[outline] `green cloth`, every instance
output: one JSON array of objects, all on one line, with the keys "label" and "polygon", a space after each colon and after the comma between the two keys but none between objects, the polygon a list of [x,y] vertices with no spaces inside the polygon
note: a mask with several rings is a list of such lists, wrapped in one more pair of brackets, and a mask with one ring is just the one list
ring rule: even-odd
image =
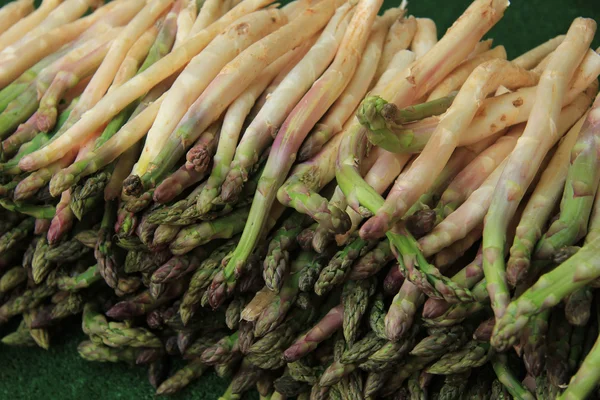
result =
[{"label": "green cloth", "polygon": [[[0,399],[25,400],[47,399],[78,400],[138,400],[154,398],[154,392],[147,381],[145,369],[121,364],[106,364],[86,362],[77,356],[76,345],[85,338],[80,332],[79,321],[75,320],[69,327],[78,332],[53,331],[51,349],[46,352],[37,348],[10,348],[0,344]],[[505,16],[487,37],[495,38],[494,45],[504,44],[511,59],[533,47],[555,36],[566,32],[573,19],[579,16],[591,17],[600,22],[600,2],[593,0],[513,0]],[[409,4],[409,11],[412,15],[432,18],[437,24],[440,37],[450,25],[470,3],[470,0],[412,0]],[[227,382],[217,377],[211,372],[172,399],[217,399],[226,388]],[[596,34],[594,48],[600,47],[600,34]],[[384,4],[388,7],[399,2],[386,0]],[[258,398],[255,392],[245,398]],[[0,5],[6,4],[8,0],[0,0]],[[0,334],[6,334],[6,329],[0,329]]]}]

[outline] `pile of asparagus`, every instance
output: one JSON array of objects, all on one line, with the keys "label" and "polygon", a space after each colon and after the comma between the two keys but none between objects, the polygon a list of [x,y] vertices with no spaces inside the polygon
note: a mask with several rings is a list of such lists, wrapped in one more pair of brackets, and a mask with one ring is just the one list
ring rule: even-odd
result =
[{"label": "pile of asparagus", "polygon": [[[296,0],[278,8],[269,0],[115,0],[104,5],[96,0],[46,0],[34,11],[33,0],[18,0],[0,9],[0,324],[17,327],[2,339],[3,345],[49,347],[51,334],[68,318],[80,318],[87,339],[77,351],[87,360],[145,365],[158,394],[174,394],[211,368],[231,382],[222,399],[236,399],[255,386],[263,399],[347,399],[508,399],[582,399],[596,392],[599,379],[600,265],[600,98],[598,91],[600,55],[590,47],[597,26],[593,20],[578,17],[567,32],[508,62],[505,48],[482,39],[508,8],[508,0],[475,0],[439,41],[433,20],[409,16],[405,2],[378,15],[383,0]],[[169,369],[176,358],[188,362],[181,370]]]}]

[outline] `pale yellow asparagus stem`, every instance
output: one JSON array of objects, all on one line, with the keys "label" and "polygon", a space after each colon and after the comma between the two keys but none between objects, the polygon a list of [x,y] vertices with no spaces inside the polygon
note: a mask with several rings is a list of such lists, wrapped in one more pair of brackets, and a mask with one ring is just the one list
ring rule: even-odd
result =
[{"label": "pale yellow asparagus stem", "polygon": [[400,107],[405,107],[410,105],[434,88],[438,83],[470,54],[482,37],[502,16],[509,4],[508,0],[476,0],[469,7],[446,33],[436,45],[414,64],[408,68],[407,78],[393,82],[386,89],[382,97]]},{"label": "pale yellow asparagus stem", "polygon": [[[510,129],[508,133],[497,139],[496,142],[484,150],[463,169],[452,181],[441,197],[437,207],[439,215],[442,219],[454,210],[471,195],[508,155],[514,148],[525,127],[523,123]],[[444,208],[449,206],[448,211]],[[469,191],[464,189],[469,187]]]},{"label": "pale yellow asparagus stem", "polygon": [[84,14],[88,8],[99,1],[89,0],[66,0],[54,9],[38,24],[34,26],[32,30],[26,33],[22,38],[12,45],[4,49],[0,54],[0,62],[10,59],[16,46],[28,40],[35,38],[42,38],[42,36],[51,30],[74,21]]},{"label": "pale yellow asparagus stem", "polygon": [[121,194],[123,182],[129,174],[139,156],[139,152],[141,149],[141,143],[136,143],[129,148],[122,154],[121,154],[116,162],[114,169],[104,190],[104,200],[109,201],[117,199]]},{"label": "pale yellow asparagus stem", "polygon": [[494,91],[501,85],[510,89],[535,85],[539,79],[538,75],[515,66],[506,60],[495,59],[486,62],[477,67],[469,77],[459,92],[451,106],[443,116],[421,153],[402,180],[397,180],[385,203],[378,211],[375,217],[366,222],[361,229],[361,234],[365,237],[374,237],[382,235],[407,212],[410,207],[427,191],[442,170],[459,143],[459,139],[472,121],[479,106],[489,93]]},{"label": "pale yellow asparagus stem", "polygon": [[508,162],[495,189],[486,219],[484,231],[483,247],[484,261],[483,266],[487,282],[488,291],[496,318],[502,317],[510,300],[506,279],[504,259],[504,243],[508,221],[511,219],[547,152],[558,138],[557,124],[563,99],[568,89],[569,82],[584,57],[593,38],[597,24],[591,19],[578,18],[572,24],[563,42],[558,46],[540,79],[533,108],[524,133],[509,157]]},{"label": "pale yellow asparagus stem", "polygon": [[[236,190],[240,190],[238,180],[243,180],[249,169],[255,164],[262,153],[272,140],[277,130],[296,104],[332,61],[341,42],[354,8],[349,2],[338,8],[316,42],[303,59],[298,62],[285,76],[281,75],[273,81],[278,86],[269,94],[264,103],[243,134],[231,165],[231,170],[224,185],[231,181]],[[228,193],[228,187],[224,186],[223,195],[225,201],[229,201],[232,197],[237,197],[237,193],[233,194]],[[260,100],[256,103],[260,105]]]},{"label": "pale yellow asparagus stem", "polygon": [[[173,47],[178,48],[186,39],[190,34],[193,26],[197,17],[198,11],[196,7],[196,0],[180,0],[181,4],[181,9],[177,17],[177,29],[176,38]],[[169,12],[174,12],[175,8],[174,9]]]},{"label": "pale yellow asparagus stem", "polygon": [[417,27],[411,44],[411,49],[415,54],[417,59],[419,59],[425,55],[428,51],[432,49],[438,40],[437,35],[437,28],[435,22],[428,18],[416,18],[416,23]]},{"label": "pale yellow asparagus stem", "polygon": [[[316,136],[322,135],[330,137],[338,133],[342,130],[343,125],[355,112],[357,107],[371,85],[376,69],[381,57],[383,44],[388,27],[384,25],[380,25],[372,31],[359,64],[354,75],[342,93],[315,127],[309,135],[309,140],[312,133]],[[303,154],[302,149],[300,153],[301,159],[306,160],[316,153],[321,148],[318,146],[307,154]],[[325,143],[317,143],[322,146]]]},{"label": "pale yellow asparagus stem", "polygon": [[483,224],[480,224],[461,239],[442,250],[435,255],[434,264],[437,268],[441,268],[448,267],[464,254],[468,250],[481,238],[483,230]]},{"label": "pale yellow asparagus stem", "polygon": [[[464,203],[448,216],[427,235],[419,240],[419,244],[426,257],[434,254],[458,240],[462,239],[470,231],[482,222],[489,207],[497,183],[508,160],[507,157],[482,184],[478,189],[474,191]],[[591,103],[593,97],[589,94],[581,94],[576,101],[562,110],[557,127],[557,131],[560,136],[556,140],[566,132],[585,112]]]},{"label": "pale yellow asparagus stem", "polygon": [[507,263],[507,271],[509,271],[509,281],[514,283],[513,271],[522,271],[527,269],[530,262],[530,258],[535,245],[543,234],[543,230],[555,209],[554,205],[556,205],[562,195],[568,169],[570,164],[571,150],[576,142],[580,131],[587,114],[584,114],[571,128],[562,140],[547,167],[543,172],[531,196],[528,201],[516,230],[515,239],[511,246],[509,259]]},{"label": "pale yellow asparagus stem", "polygon": [[118,2],[114,6],[108,5],[100,8],[90,15],[65,25],[56,28],[44,34],[39,38],[32,38],[16,48],[10,61],[0,62],[0,88],[4,87],[27,69],[43,58],[59,49],[64,45],[70,42],[81,35],[81,39],[87,38],[82,33],[104,17],[108,18],[115,14],[119,19],[126,19],[136,14],[144,3],[144,0],[129,0],[126,2]]},{"label": "pale yellow asparagus stem", "polygon": [[[485,100],[469,128],[462,136],[460,140],[460,145],[468,145],[479,141],[488,135],[509,126],[527,121],[532,109],[537,87],[518,89],[516,92],[505,94]],[[563,99],[563,106],[570,104],[579,95],[593,83],[600,72],[600,55],[590,49],[577,69],[576,73],[569,85],[569,89]]]},{"label": "pale yellow asparagus stem", "polygon": [[158,20],[155,24],[146,30],[132,46],[127,53],[115,75],[113,82],[108,91],[111,91],[115,89],[135,75],[137,71],[146,57],[158,34],[163,20]]},{"label": "pale yellow asparagus stem", "polygon": [[270,304],[272,303],[277,295],[275,291],[271,290],[266,286],[265,286],[255,294],[251,301],[250,301],[242,311],[240,315],[241,319],[249,322],[253,322],[261,315],[263,310]]},{"label": "pale yellow asparagus stem", "polygon": [[0,32],[5,32],[33,11],[34,7],[33,0],[19,0],[11,3],[6,4],[4,7],[0,8]]},{"label": "pale yellow asparagus stem", "polygon": [[206,29],[207,28],[221,17],[221,4],[224,0],[206,0],[201,8],[189,34],[189,37],[191,37]]},{"label": "pale yellow asparagus stem", "polygon": [[169,7],[173,0],[151,0],[127,25],[119,35],[113,42],[110,49],[104,60],[92,78],[81,97],[77,105],[72,111],[68,121],[65,123],[66,127],[63,132],[71,125],[80,118],[80,116],[95,105],[106,93],[114,79],[120,66],[127,54],[134,44],[144,33],[148,29],[153,25],[158,17]]},{"label": "pale yellow asparagus stem", "polygon": [[40,165],[51,162],[57,157],[56,153],[61,152],[72,143],[85,137],[108,121],[136,99],[143,95],[156,85],[181,68],[203,49],[215,37],[224,29],[236,20],[249,13],[271,2],[273,0],[248,0],[241,3],[206,29],[192,36],[179,47],[141,73],[132,78],[118,89],[105,96],[90,110],[86,113],[58,139],[45,147],[42,154],[37,155],[40,159]]},{"label": "pale yellow asparagus stem", "polygon": [[[15,43],[22,38],[45,19],[47,15],[61,3],[61,0],[45,0],[41,3],[40,7],[30,14],[19,20],[15,19],[16,15],[8,16],[3,16],[1,13],[10,11],[10,5],[20,6],[27,5],[33,10],[33,0],[20,0],[6,6],[0,10],[0,33],[0,53],[9,46]],[[13,22],[14,24],[8,28],[2,24]],[[28,7],[22,9],[27,11]]]},{"label": "pale yellow asparagus stem", "polygon": [[564,35],[560,35],[534,48],[514,59],[512,61],[515,65],[519,66],[525,69],[532,69],[537,65],[545,58],[555,50],[561,44],[565,37]]},{"label": "pale yellow asparagus stem", "polygon": [[478,42],[478,43],[470,54],[468,55],[467,60],[469,60],[477,56],[490,50],[492,46],[493,42],[493,39],[488,39]]},{"label": "pale yellow asparagus stem", "polygon": [[373,81],[377,81],[386,70],[394,57],[399,51],[407,49],[412,41],[417,28],[416,18],[411,16],[407,18],[399,18],[390,28],[385,40],[381,57],[374,76]]},{"label": "pale yellow asparagus stem", "polygon": [[437,86],[433,90],[427,99],[427,101],[435,100],[447,96],[452,92],[460,88],[475,68],[487,61],[494,59],[506,59],[507,55],[504,46],[497,46],[494,49],[487,51],[464,62],[457,67]]},{"label": "pale yellow asparagus stem", "polygon": [[205,49],[192,59],[188,65],[179,76],[167,94],[155,122],[150,130],[140,158],[133,170],[133,174],[140,175],[146,172],[149,164],[161,150],[164,143],[192,104],[208,86],[219,73],[223,67],[251,45],[272,32],[286,23],[286,18],[280,10],[261,10],[241,18],[211,42]]},{"label": "pale yellow asparagus stem", "polygon": [[217,149],[213,159],[213,167],[205,187],[198,198],[198,210],[204,213],[208,212],[212,206],[212,202],[218,195],[220,186],[225,178],[227,171],[235,153],[235,149],[245,121],[256,100],[281,70],[291,63],[296,64],[308,51],[317,37],[290,51],[267,67],[247,89],[230,105],[225,114]]}]

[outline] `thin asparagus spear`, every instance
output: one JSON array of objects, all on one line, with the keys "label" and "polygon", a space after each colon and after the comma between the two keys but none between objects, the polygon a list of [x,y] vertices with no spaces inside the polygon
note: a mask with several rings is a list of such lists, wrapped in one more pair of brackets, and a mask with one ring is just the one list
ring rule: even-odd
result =
[{"label": "thin asparagus spear", "polygon": [[600,240],[594,239],[586,244],[573,256],[552,271],[544,275],[530,288],[526,291],[516,300],[509,305],[504,316],[497,320],[492,339],[494,346],[500,349],[504,348],[514,341],[514,335],[526,324],[533,314],[543,311],[558,303],[569,294],[593,281],[597,277],[595,252]]},{"label": "thin asparagus spear", "polygon": [[159,395],[168,394],[173,394],[190,384],[193,381],[199,379],[208,368],[209,367],[200,361],[200,358],[192,361],[164,381],[158,388],[156,393]]},{"label": "thin asparagus spear", "polygon": [[527,69],[531,69],[541,62],[544,58],[550,54],[561,44],[565,37],[565,35],[559,35],[536,47],[523,54],[516,58],[512,60],[513,63],[523,68]]},{"label": "thin asparagus spear", "polygon": [[[381,236],[400,218],[409,210],[422,194],[427,191],[443,168],[457,146],[460,133],[465,130],[473,119],[478,108],[479,101],[483,100],[489,92],[495,91],[500,85],[510,88],[517,88],[536,84],[539,76],[514,66],[506,60],[495,59],[486,62],[477,67],[469,77],[448,110],[442,117],[430,139],[421,153],[412,164],[410,169],[402,179],[397,180],[387,198],[384,206],[368,221],[361,228],[361,236],[368,238]],[[422,179],[422,173],[424,169],[428,171],[427,180]],[[417,173],[421,178],[416,179]],[[432,167],[435,160],[435,168]]]},{"label": "thin asparagus spear", "polygon": [[[185,43],[145,71],[105,96],[92,108],[93,112],[89,112],[61,135],[61,139],[53,142],[51,146],[46,146],[43,152],[37,155],[42,163],[53,162],[52,158],[57,157],[55,151],[62,149],[66,143],[76,143],[82,138],[88,135],[117,114],[133,101],[141,96],[157,84],[178,70],[197,54],[215,37],[226,27],[239,18],[269,3],[269,0],[255,0],[241,3],[221,18],[207,28],[188,38]],[[30,168],[36,168],[32,164]]]},{"label": "thin asparagus spear", "polygon": [[352,117],[353,113],[370,86],[376,71],[377,66],[380,60],[382,53],[384,41],[388,32],[388,26],[379,26],[378,29],[372,30],[358,66],[351,80],[348,84],[339,98],[335,101],[327,112],[311,131],[298,151],[298,160],[303,161],[313,157],[333,136],[341,132],[345,122]]},{"label": "thin asparagus spear", "polygon": [[374,76],[373,80],[376,81],[381,77],[388,68],[397,53],[408,48],[414,36],[417,27],[416,20],[412,15],[406,18],[398,18],[390,28],[386,37],[383,48],[381,58]]},{"label": "thin asparagus spear", "polygon": [[[512,153],[495,190],[486,219],[483,241],[484,269],[495,314],[498,318],[503,315],[509,301],[504,258],[504,238],[508,222],[514,214],[519,203],[532,180],[545,155],[556,139],[554,135],[562,98],[567,88],[567,78],[571,77],[584,56],[595,30],[595,24],[592,20],[578,19],[573,22],[565,39],[557,49],[556,55],[552,57],[550,63],[542,75],[536,94],[536,101],[524,133]],[[551,126],[553,134],[548,136],[541,133]]]},{"label": "thin asparagus spear", "polygon": [[557,399],[566,400],[585,398],[595,389],[600,371],[598,367],[598,357],[600,340],[596,340],[592,349],[588,355],[586,356],[578,370],[572,377],[566,389]]},{"label": "thin asparagus spear", "polygon": [[492,365],[499,381],[504,385],[512,396],[519,399],[528,400],[534,400],[534,396],[528,391],[514,375],[507,364],[507,357],[503,354],[497,354],[492,360]]},{"label": "thin asparagus spear", "polygon": [[225,202],[233,201],[238,195],[252,165],[256,163],[260,155],[266,148],[272,140],[274,129],[278,128],[314,82],[316,81],[334,58],[347,27],[349,20],[353,13],[353,7],[349,4],[339,7],[312,48],[308,52],[285,76],[268,98],[248,127],[236,149],[234,157],[221,189],[221,196]]}]

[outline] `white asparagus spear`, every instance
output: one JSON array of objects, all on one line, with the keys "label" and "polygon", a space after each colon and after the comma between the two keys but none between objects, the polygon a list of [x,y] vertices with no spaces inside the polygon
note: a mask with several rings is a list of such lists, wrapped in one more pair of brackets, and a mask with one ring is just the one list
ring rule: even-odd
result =
[{"label": "white asparagus spear", "polygon": [[33,11],[34,7],[33,0],[19,0],[11,3],[6,4],[5,6],[0,8],[0,32],[5,32]]},{"label": "white asparagus spear", "polygon": [[256,100],[278,73],[290,63],[296,64],[306,53],[313,44],[308,40],[305,44],[289,52],[267,67],[246,91],[235,100],[226,111],[216,152],[213,158],[213,166],[211,174],[197,199],[197,209],[204,214],[212,209],[212,203],[218,196],[220,187],[226,175],[233,157],[245,119],[251,110]]},{"label": "white asparagus spear", "polygon": [[[22,38],[36,26],[44,20],[48,14],[60,4],[62,0],[43,0],[39,8],[38,8],[30,14],[19,20],[9,28],[4,28],[1,26],[4,21],[8,22],[10,20],[14,22],[13,17],[2,17],[2,11],[0,11],[0,32],[4,32],[0,36],[0,53],[7,47],[13,44]],[[33,0],[20,0],[11,4],[15,5],[30,3],[33,10]],[[10,4],[4,7],[9,8]]]},{"label": "white asparagus spear", "polygon": [[504,46],[497,46],[494,49],[487,51],[464,62],[454,69],[440,84],[435,87],[427,99],[427,101],[435,100],[447,96],[452,92],[460,88],[475,68],[485,62],[497,58],[506,60],[507,56]]},{"label": "white asparagus spear", "polygon": [[314,127],[298,152],[298,160],[301,161],[307,160],[319,151],[327,141],[342,130],[343,125],[354,112],[372,83],[376,68],[380,60],[384,40],[387,32],[381,28],[372,31],[359,64],[354,75],[340,96],[328,110],[321,120]]},{"label": "white asparagus spear", "polygon": [[202,6],[189,34],[189,38],[197,34],[208,27],[216,21],[221,15],[221,4],[224,0],[206,0]]},{"label": "white asparagus spear", "polygon": [[459,92],[451,106],[443,116],[419,157],[415,161],[404,179],[396,181],[383,207],[378,210],[377,214],[364,224],[360,231],[363,238],[380,237],[398,221],[418,199],[431,186],[459,143],[459,139],[472,121],[482,101],[492,92],[502,85],[510,89],[535,85],[539,79],[539,75],[515,66],[507,60],[495,59],[486,62],[477,67],[471,74]]},{"label": "white asparagus spear", "polygon": [[74,21],[80,17],[92,6],[102,4],[97,0],[66,0],[54,9],[38,24],[30,31],[26,33],[23,37],[12,45],[4,49],[0,55],[0,61],[9,60],[16,46],[34,38],[40,38],[46,33],[56,28]]},{"label": "white asparagus spear", "polygon": [[407,18],[400,18],[391,26],[385,41],[378,67],[373,79],[376,82],[385,71],[393,58],[398,52],[409,48],[415,34],[417,27],[416,18],[411,16]]},{"label": "white asparagus spear", "polygon": [[47,164],[62,156],[57,153],[66,152],[68,147],[85,137],[111,119],[133,101],[143,95],[156,85],[181,68],[203,49],[209,42],[234,21],[272,1],[270,0],[248,0],[241,3],[206,29],[191,37],[187,40],[179,48],[174,50],[143,72],[128,81],[118,89],[105,96],[90,110],[86,113],[58,139],[40,150],[24,164],[31,163],[30,168],[35,169]]},{"label": "white asparagus spear", "polygon": [[108,29],[111,23],[92,26],[97,22],[106,18],[109,22],[113,18],[117,21],[130,20],[143,6],[144,0],[128,0],[126,1],[117,1],[114,5],[109,4],[100,8],[90,15],[54,29],[38,38],[33,38],[20,45],[15,49],[14,56],[10,61],[0,63],[0,88],[4,87],[26,70],[40,60],[81,35],[81,40],[88,40],[92,35],[85,35],[84,31],[91,27],[95,35]]},{"label": "white asparagus spear", "polygon": [[418,59],[425,55],[437,42],[437,28],[435,22],[428,18],[416,18],[417,27],[411,44],[411,51],[413,51]]},{"label": "white asparagus spear", "polygon": [[133,170],[132,174],[140,175],[146,172],[149,163],[156,157],[162,146],[191,105],[202,93],[219,73],[224,66],[252,44],[274,31],[286,23],[286,18],[280,10],[261,10],[243,17],[216,38],[201,52],[193,58],[176,80],[169,92],[150,131],[139,160]]},{"label": "white asparagus spear", "polygon": [[526,69],[532,69],[537,65],[557,48],[564,39],[566,35],[560,35],[530,50],[516,58],[512,60],[514,64]]},{"label": "white asparagus spear", "polygon": [[348,3],[338,8],[315,44],[306,55],[285,77],[277,87],[269,96],[266,102],[245,131],[238,146],[228,174],[221,192],[222,201],[228,202],[233,201],[237,196],[237,190],[242,182],[247,177],[248,171],[257,160],[260,155],[273,139],[274,134],[281,125],[289,113],[311,86],[319,77],[333,59],[340,44],[352,13],[352,6]]},{"label": "white asparagus spear", "polygon": [[524,133],[511,154],[496,189],[487,215],[484,231],[483,247],[484,261],[483,265],[493,310],[497,318],[503,315],[510,298],[506,284],[504,258],[504,242],[508,221],[511,219],[542,161],[545,155],[557,138],[556,126],[563,99],[568,89],[569,81],[584,58],[596,30],[596,23],[589,19],[578,18],[572,24],[564,40],[558,47],[541,77],[536,93],[536,99]]}]

